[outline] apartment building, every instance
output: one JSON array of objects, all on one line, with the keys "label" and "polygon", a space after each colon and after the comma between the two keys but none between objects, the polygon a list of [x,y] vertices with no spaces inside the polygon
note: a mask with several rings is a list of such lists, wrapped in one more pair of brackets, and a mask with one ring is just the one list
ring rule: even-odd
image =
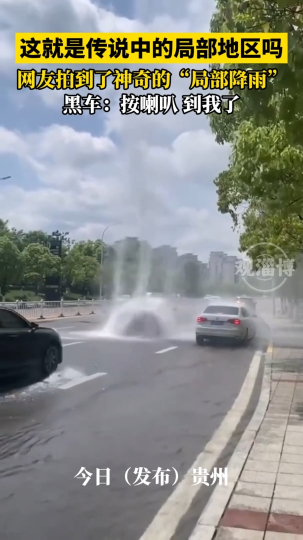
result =
[{"label": "apartment building", "polygon": [[211,252],[209,259],[209,278],[211,282],[215,283],[219,283],[232,284],[237,282],[236,269],[236,263],[238,259],[236,256],[232,256],[227,254],[223,252]]}]

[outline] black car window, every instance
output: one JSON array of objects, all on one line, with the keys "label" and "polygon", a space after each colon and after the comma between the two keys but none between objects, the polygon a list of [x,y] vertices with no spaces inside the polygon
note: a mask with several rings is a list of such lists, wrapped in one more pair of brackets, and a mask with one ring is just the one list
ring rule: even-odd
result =
[{"label": "black car window", "polygon": [[204,313],[217,314],[236,315],[240,314],[239,313],[239,309],[236,307],[230,306],[212,305],[207,307],[204,311]]},{"label": "black car window", "polygon": [[23,319],[17,315],[17,314],[10,311],[4,309],[0,309],[0,329],[15,329],[28,328],[28,323]]}]

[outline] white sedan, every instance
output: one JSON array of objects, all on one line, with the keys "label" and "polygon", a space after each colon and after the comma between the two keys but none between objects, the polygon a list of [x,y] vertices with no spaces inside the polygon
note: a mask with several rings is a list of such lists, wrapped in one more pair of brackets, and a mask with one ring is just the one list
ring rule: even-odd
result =
[{"label": "white sedan", "polygon": [[197,345],[203,345],[206,340],[221,338],[231,339],[231,340],[245,344],[256,336],[256,315],[250,313],[244,306],[234,302],[235,303],[214,304],[208,305],[201,314],[197,317],[196,326],[196,341]]}]

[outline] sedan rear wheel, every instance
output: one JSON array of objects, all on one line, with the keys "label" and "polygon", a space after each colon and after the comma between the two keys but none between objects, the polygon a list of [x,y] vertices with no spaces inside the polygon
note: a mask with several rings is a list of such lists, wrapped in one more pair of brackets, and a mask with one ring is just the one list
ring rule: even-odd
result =
[{"label": "sedan rear wheel", "polygon": [[202,336],[196,335],[196,344],[199,346],[203,346],[204,344],[204,338]]},{"label": "sedan rear wheel", "polygon": [[244,337],[242,342],[244,346],[248,345],[248,340],[249,342],[248,337],[248,329],[247,329]]},{"label": "sedan rear wheel", "polygon": [[58,346],[54,344],[53,344],[48,347],[48,348],[42,360],[42,371],[44,376],[48,376],[52,374],[57,369],[60,359],[60,352]]}]

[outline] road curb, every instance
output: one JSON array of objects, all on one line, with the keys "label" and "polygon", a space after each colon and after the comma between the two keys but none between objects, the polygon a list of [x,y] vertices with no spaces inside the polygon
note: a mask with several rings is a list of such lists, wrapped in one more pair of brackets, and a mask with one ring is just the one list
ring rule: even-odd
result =
[{"label": "road curb", "polygon": [[228,471],[228,486],[223,486],[217,485],[200,517],[194,530],[189,540],[214,540],[222,517],[232,495],[235,487],[244,467],[252,447],[257,434],[263,421],[270,401],[271,381],[271,362],[273,354],[273,346],[269,345],[264,355],[265,359],[264,370],[260,397],[255,411],[234,452],[227,465]]},{"label": "road curb", "polygon": [[[212,470],[229,441],[246,411],[250,400],[253,394],[264,352],[260,351],[256,351],[251,362],[249,369],[236,400],[211,438],[183,478],[158,512],[140,539],[141,540],[169,540],[174,537],[177,528],[183,516],[187,513],[194,498],[201,486],[192,484],[192,470],[202,468],[208,471]],[[196,528],[189,540],[212,540],[217,528],[213,526],[202,523],[204,512],[198,521]],[[244,446],[242,443],[241,455],[246,451],[245,458],[246,460],[248,450],[246,440]],[[217,500],[221,499],[224,488],[220,486],[219,488]],[[220,521],[218,520],[215,525]]]}]

